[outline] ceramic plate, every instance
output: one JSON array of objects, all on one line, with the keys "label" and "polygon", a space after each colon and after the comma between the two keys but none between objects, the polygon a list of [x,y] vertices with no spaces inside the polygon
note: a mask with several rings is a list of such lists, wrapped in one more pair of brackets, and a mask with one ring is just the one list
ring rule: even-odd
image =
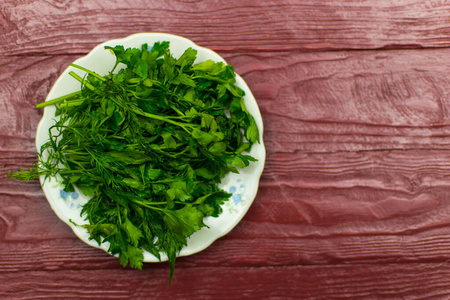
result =
[{"label": "ceramic plate", "polygon": [[[260,131],[261,144],[255,144],[250,154],[259,160],[237,174],[230,174],[222,180],[220,187],[232,194],[232,198],[223,205],[223,213],[217,218],[209,217],[203,221],[209,228],[205,227],[193,234],[188,240],[188,244],[181,251],[179,256],[187,256],[205,249],[217,239],[228,233],[236,226],[246,213],[255,198],[265,161],[265,149],[262,138],[263,132],[263,125],[261,115],[254,97],[243,79],[237,74],[236,85],[245,91],[244,100],[248,110],[254,117]],[[177,58],[190,46],[198,51],[197,63],[210,59],[225,62],[223,58],[213,51],[197,45],[188,39],[170,34],[158,33],[139,33],[120,39],[111,40],[97,46],[87,55],[78,59],[74,63],[82,66],[102,75],[107,74],[115,64],[115,56],[108,50],[104,50],[105,45],[111,46],[122,45],[126,48],[131,47],[140,48],[142,44],[146,42],[149,46],[158,41],[170,41],[170,50]],[[44,192],[52,208],[58,217],[68,225],[80,239],[90,245],[108,251],[109,243],[104,243],[100,246],[94,241],[89,239],[89,235],[84,228],[73,225],[69,220],[71,219],[78,224],[84,224],[88,223],[80,215],[83,204],[89,199],[77,190],[72,193],[64,192],[58,178],[45,179],[40,177]],[[81,71],[72,67],[68,67],[57,80],[47,96],[46,101],[79,90],[81,85],[69,75],[69,71],[73,71],[82,76],[86,75]],[[36,140],[36,146],[39,151],[42,144],[48,140],[48,128],[54,124],[54,115],[55,109],[53,106],[44,108],[43,116],[38,126]],[[159,262],[157,258],[148,252],[144,252],[144,262]],[[167,260],[167,256],[161,255],[161,261]]]}]

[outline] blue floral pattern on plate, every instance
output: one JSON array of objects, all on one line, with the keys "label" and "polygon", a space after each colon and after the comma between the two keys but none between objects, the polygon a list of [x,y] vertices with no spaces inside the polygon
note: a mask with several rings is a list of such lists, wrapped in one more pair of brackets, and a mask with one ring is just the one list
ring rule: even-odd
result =
[{"label": "blue floral pattern on plate", "polygon": [[59,188],[59,198],[63,200],[69,208],[74,209],[79,209],[81,208],[81,204],[76,201],[80,196],[78,192],[67,192],[63,189],[61,181],[56,181],[56,183],[51,187],[55,188]]},{"label": "blue floral pattern on plate", "polygon": [[245,203],[244,194],[245,196],[245,185],[241,179],[237,179],[235,183],[231,185],[228,189],[228,192],[232,194],[230,200],[226,202],[225,207],[226,208],[227,208],[230,213],[237,212],[238,212],[237,206],[242,205]]}]

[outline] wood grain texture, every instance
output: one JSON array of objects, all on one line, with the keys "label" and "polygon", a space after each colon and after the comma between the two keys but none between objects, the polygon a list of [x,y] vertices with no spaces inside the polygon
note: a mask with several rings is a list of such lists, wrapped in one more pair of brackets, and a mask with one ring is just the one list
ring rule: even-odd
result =
[{"label": "wood grain texture", "polygon": [[291,266],[283,268],[264,267],[252,268],[241,267],[187,268],[178,271],[169,289],[167,285],[168,271],[153,265],[139,272],[128,270],[80,270],[47,272],[43,271],[0,273],[0,297],[10,299],[101,299],[228,299],[392,299],[448,299],[450,295],[448,280],[450,266],[446,263],[434,264],[416,264],[345,265],[323,266]]},{"label": "wood grain texture", "polygon": [[450,46],[450,3],[446,1],[399,1],[383,0],[345,1],[335,0],[313,1],[278,0],[264,1],[243,0],[225,1],[209,0],[191,1],[142,1],[119,0],[83,1],[54,1],[36,0],[28,1],[4,0],[0,9],[0,35],[2,42],[0,46],[0,55],[23,54],[49,54],[85,53],[97,44],[113,38],[120,38],[135,32],[168,32],[181,35],[191,39],[201,45],[222,51],[228,50],[264,51],[301,49],[310,51],[329,49],[350,49],[445,47]]},{"label": "wood grain texture", "polygon": [[173,285],[167,289],[168,263],[145,264],[143,271],[123,269],[115,258],[80,241],[50,208],[38,182],[21,183],[7,179],[0,171],[0,299],[147,299],[151,297],[160,299],[449,299],[450,223],[450,60],[450,1],[423,1],[335,1],[247,1],[84,1],[4,0],[0,6],[0,170],[12,171],[35,162],[34,136],[41,112],[33,106],[42,101],[61,72],[73,61],[102,41],[144,31],[161,31],[182,35],[219,52],[245,80],[254,94],[263,115],[267,160],[257,197],[247,214],[232,232],[198,254],[178,259]]},{"label": "wood grain texture", "polygon": [[[426,51],[416,50],[389,51],[380,56],[379,52],[327,52],[318,54],[297,52],[223,54],[245,79],[255,94],[264,117],[268,159],[257,199],[244,219],[230,234],[196,256],[178,259],[177,266],[181,273],[190,268],[202,268],[222,266],[239,267],[360,264],[368,265],[419,262],[436,263],[450,258],[448,182],[450,154],[446,150],[448,143],[448,74],[447,49]],[[121,269],[116,260],[103,252],[84,245],[51,211],[37,183],[24,184],[5,179],[0,185],[2,204],[0,208],[0,263],[3,272]],[[0,85],[9,88],[3,90],[3,110],[10,112],[3,120],[3,133],[0,162],[3,168],[13,170],[34,160],[34,131],[41,114],[32,107],[42,100],[58,75],[77,55],[57,56],[18,56],[0,59],[0,64],[6,66]],[[344,101],[338,100],[349,94],[355,95]],[[31,88],[36,91],[33,95],[26,95]],[[416,106],[419,102],[426,110]]]}]

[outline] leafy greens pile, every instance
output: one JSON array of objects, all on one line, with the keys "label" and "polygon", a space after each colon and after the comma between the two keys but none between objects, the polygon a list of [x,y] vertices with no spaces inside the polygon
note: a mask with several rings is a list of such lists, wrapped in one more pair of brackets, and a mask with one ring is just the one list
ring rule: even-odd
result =
[{"label": "leafy greens pile", "polygon": [[41,146],[37,164],[28,169],[8,174],[12,178],[27,180],[34,179],[42,175],[48,177],[61,176],[65,192],[74,191],[74,185],[84,194],[92,198],[83,206],[81,214],[89,223],[83,226],[97,243],[110,242],[109,253],[118,255],[121,265],[142,269],[144,249],[160,259],[160,253],[166,254],[170,263],[170,281],[173,275],[176,256],[193,233],[205,226],[203,219],[208,216],[217,217],[221,212],[221,206],[231,195],[216,186],[226,174],[247,166],[256,159],[247,154],[254,143],[259,142],[259,132],[253,116],[246,109],[243,98],[245,92],[235,85],[235,74],[232,66],[209,60],[195,64],[197,51],[189,47],[178,59],[174,58],[169,49],[169,42],[157,42],[150,48],[144,43],[141,48],[107,47],[116,57],[116,65],[105,77],[77,65],[71,65],[87,73],[83,79],[73,71],[69,73],[82,84],[80,91],[38,104],[37,109],[51,104],[56,106],[56,114],[59,118],[49,131],[49,141]]}]

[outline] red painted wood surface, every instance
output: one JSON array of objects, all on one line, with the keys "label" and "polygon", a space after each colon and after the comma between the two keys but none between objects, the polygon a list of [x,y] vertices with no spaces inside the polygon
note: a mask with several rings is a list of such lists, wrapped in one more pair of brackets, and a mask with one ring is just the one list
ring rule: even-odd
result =
[{"label": "red painted wood surface", "polygon": [[139,32],[161,31],[182,35],[219,52],[247,82],[256,98],[264,119],[267,160],[258,195],[248,213],[235,229],[203,252],[178,259],[172,287],[167,288],[168,264],[146,264],[143,271],[123,269],[114,257],[84,244],[55,215],[48,205],[38,182],[22,183],[7,179],[0,173],[0,299],[130,299],[218,299],[266,298],[277,299],[450,299],[450,59],[450,2],[441,0],[419,1],[336,1],[249,1],[82,1],[4,0],[0,6],[0,169],[12,171],[35,161],[34,136],[41,112],[33,106],[44,99],[61,71],[71,62],[101,42]]}]

